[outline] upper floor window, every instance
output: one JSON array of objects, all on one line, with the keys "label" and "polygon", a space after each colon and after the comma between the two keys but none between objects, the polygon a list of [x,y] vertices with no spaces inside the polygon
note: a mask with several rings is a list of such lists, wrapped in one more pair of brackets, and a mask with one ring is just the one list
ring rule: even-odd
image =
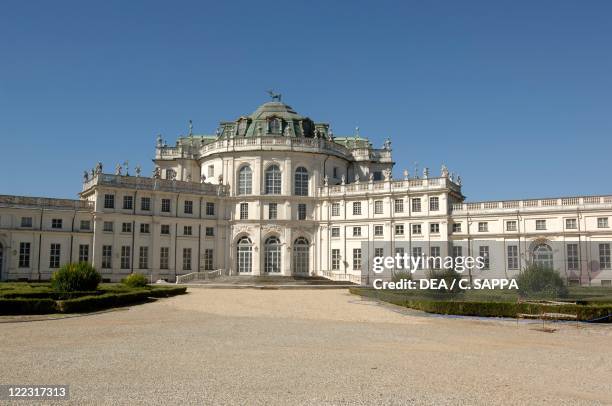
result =
[{"label": "upper floor window", "polygon": [[124,196],[123,199],[123,209],[130,210],[133,208],[133,197],[131,196]]},{"label": "upper floor window", "polygon": [[383,214],[383,201],[381,200],[377,200],[375,201],[374,202],[374,213],[377,214]]},{"label": "upper floor window", "polygon": [[299,204],[298,205],[298,220],[306,220],[306,215],[307,209],[306,204],[301,203]]},{"label": "upper floor window", "polygon": [[273,119],[269,120],[269,132],[275,134],[280,134],[281,132],[281,123],[279,119]]},{"label": "upper floor window", "polygon": [[160,234],[165,235],[169,235],[170,233],[170,225],[166,224],[162,224],[160,230]]},{"label": "upper floor window", "polygon": [[574,218],[570,218],[572,219],[566,219],[565,221],[565,225],[566,229],[577,229],[577,220]]},{"label": "upper floor window", "polygon": [[281,171],[277,165],[272,165],[266,169],[265,176],[265,194],[281,194]]},{"label": "upper floor window", "polygon": [[89,220],[81,220],[80,223],[80,230],[90,230],[91,226],[91,224]]},{"label": "upper floor window", "polygon": [[213,202],[206,202],[206,215],[209,216],[214,216],[215,214],[215,203]]},{"label": "upper floor window", "polygon": [[109,209],[113,209],[114,207],[115,196],[112,194],[105,194],[104,197],[104,208]]},{"label": "upper floor window", "polygon": [[277,207],[277,203],[269,203],[268,208],[268,218],[272,220],[278,219],[277,218],[277,213],[278,215]]},{"label": "upper floor window", "polygon": [[149,197],[141,197],[141,210],[144,211],[149,211],[150,209],[151,198]]},{"label": "upper floor window", "polygon": [[164,212],[170,212],[170,199],[162,199],[161,203],[161,211]]},{"label": "upper floor window", "polygon": [[248,166],[243,166],[239,171],[239,179],[238,194],[242,195],[252,194],[252,169]]},{"label": "upper floor window", "polygon": [[394,209],[396,213],[403,213],[404,207],[404,203],[403,199],[396,199],[394,203]]},{"label": "upper floor window", "polygon": [[429,202],[429,210],[432,211],[438,211],[439,209],[439,197],[430,197]]},{"label": "upper floor window", "polygon": [[193,212],[193,201],[187,200],[185,201],[184,202],[184,213],[187,214],[192,214]]},{"label": "upper floor window", "polygon": [[608,222],[608,218],[606,217],[602,217],[597,219],[597,227],[600,228],[607,228],[609,227]]},{"label": "upper floor window", "polygon": [[515,220],[510,220],[506,222],[506,231],[517,231],[517,221]]},{"label": "upper floor window", "polygon": [[241,203],[240,206],[240,219],[248,219],[248,203]]},{"label": "upper floor window", "polygon": [[375,225],[374,228],[374,236],[383,236],[384,234],[384,230],[383,225]]},{"label": "upper floor window", "polygon": [[373,174],[373,180],[375,181],[379,181],[383,180],[383,178],[382,171],[374,171]]},{"label": "upper floor window", "polygon": [[334,179],[338,179],[338,167],[333,167],[333,177]]},{"label": "upper floor window", "polygon": [[412,211],[415,212],[420,212],[421,210],[421,199],[419,198],[414,198],[410,201],[412,201]]},{"label": "upper floor window", "polygon": [[361,215],[361,202],[353,202],[353,215]]},{"label": "upper floor window", "polygon": [[51,227],[54,229],[60,229],[62,228],[63,220],[61,219],[52,219]]},{"label": "upper floor window", "polygon": [[340,204],[338,203],[332,203],[331,212],[331,216],[339,216],[340,214]]},{"label": "upper floor window", "polygon": [[111,221],[104,221],[103,224],[103,231],[106,232],[111,232],[113,231],[113,227],[114,223]]},{"label": "upper floor window", "polygon": [[453,223],[453,224],[452,228],[453,232],[457,232],[457,233],[461,232],[461,223]]},{"label": "upper floor window", "polygon": [[487,232],[488,230],[488,222],[478,222],[478,231],[481,232]]},{"label": "upper floor window", "polygon": [[361,231],[361,227],[357,226],[358,227],[353,227],[353,235],[354,237],[358,237],[362,235]]},{"label": "upper floor window", "polygon": [[294,186],[295,190],[295,195],[302,196],[308,196],[308,172],[306,168],[302,167],[298,167],[295,172],[295,182]]},{"label": "upper floor window", "polygon": [[184,226],[183,233],[183,235],[187,236],[191,236],[192,234],[192,226]]},{"label": "upper floor window", "polygon": [[536,230],[546,230],[546,220],[536,220]]},{"label": "upper floor window", "polygon": [[210,178],[214,177],[214,165],[209,165],[208,168],[208,178]]},{"label": "upper floor window", "polygon": [[21,227],[25,227],[28,228],[32,227],[32,217],[21,217]]},{"label": "upper floor window", "polygon": [[440,232],[440,227],[439,223],[431,223],[430,226],[430,233],[435,234],[439,234]]}]

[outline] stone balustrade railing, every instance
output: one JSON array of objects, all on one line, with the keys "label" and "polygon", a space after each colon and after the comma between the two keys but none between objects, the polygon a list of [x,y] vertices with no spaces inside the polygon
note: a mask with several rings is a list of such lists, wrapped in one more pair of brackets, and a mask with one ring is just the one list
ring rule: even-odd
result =
[{"label": "stone balustrade railing", "polygon": [[352,150],[335,142],[320,138],[288,137],[263,136],[259,137],[246,137],[221,139],[201,145],[196,141],[191,145],[185,144],[172,147],[164,146],[156,148],[156,159],[164,159],[187,158],[196,159],[217,153],[232,151],[265,150],[269,148],[276,150],[290,150],[310,152],[329,153],[347,157],[353,156],[357,159],[366,159],[379,160],[383,162],[391,162],[391,151],[387,150],[365,149]]},{"label": "stone balustrade railing", "polygon": [[445,188],[461,193],[461,185],[457,184],[446,177],[440,177],[438,178],[410,179],[404,180],[399,180],[367,181],[342,185],[327,186],[319,187],[319,195],[323,196],[346,195],[354,194],[356,195],[368,192],[402,192],[435,190]]},{"label": "stone balustrade railing", "polygon": [[72,209],[75,210],[90,210],[93,206],[93,202],[83,200],[50,198],[34,197],[20,196],[4,195],[0,195],[0,206],[9,207],[22,207],[45,208]]},{"label": "stone balustrade railing", "polygon": [[225,185],[216,185],[205,183],[188,182],[184,181],[151,178],[147,177],[129,176],[105,174],[98,174],[83,183],[83,193],[95,186],[106,186],[123,187],[142,190],[154,190],[174,192],[183,192],[210,195],[225,195],[227,191]]},{"label": "stone balustrade railing", "polygon": [[612,207],[612,196],[587,196],[583,197],[570,197],[562,198],[540,199],[517,200],[458,203],[452,204],[451,209],[453,213],[470,212],[483,212],[501,210],[509,210],[513,211],[517,210],[558,207],[561,208],[576,207],[596,205],[608,206]]}]

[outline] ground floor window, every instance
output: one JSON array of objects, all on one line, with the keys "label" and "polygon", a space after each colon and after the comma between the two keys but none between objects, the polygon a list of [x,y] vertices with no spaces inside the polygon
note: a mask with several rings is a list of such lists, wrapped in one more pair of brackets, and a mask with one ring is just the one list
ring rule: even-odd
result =
[{"label": "ground floor window", "polygon": [[251,240],[247,237],[243,237],[238,241],[237,248],[237,253],[238,273],[248,273],[252,272],[252,244]]},{"label": "ground floor window", "polygon": [[570,270],[577,270],[578,268],[579,263],[578,244],[574,243],[570,243],[572,244],[567,244],[567,269]]},{"label": "ground floor window", "polygon": [[334,270],[339,270],[340,268],[340,250],[338,249],[332,249],[331,256],[331,269]]},{"label": "ground floor window", "polygon": [[102,260],[101,267],[104,269],[108,269],[112,268],[112,246],[108,245],[103,245],[102,248]]},{"label": "ground floor window", "polygon": [[361,249],[353,249],[353,270],[361,270],[362,254]]},{"label": "ground floor window", "polygon": [[534,248],[533,253],[533,263],[538,266],[545,268],[553,268],[553,254],[552,250],[550,246],[546,244],[540,244]]},{"label": "ground floor window", "polygon": [[147,269],[148,267],[148,255],[149,257],[148,247],[140,247],[139,256],[139,269]]},{"label": "ground floor window", "polygon": [[160,269],[169,269],[169,247],[160,247]]},{"label": "ground floor window", "polygon": [[278,238],[273,236],[266,239],[264,247],[264,271],[267,273],[280,273],[281,267],[281,249],[280,242]]},{"label": "ground floor window", "polygon": [[121,249],[121,269],[130,269],[131,250],[131,246],[122,246]]},{"label": "ground floor window", "polygon": [[601,243],[603,244],[599,244],[599,250],[600,268],[603,269],[610,269],[611,267],[611,259],[610,244],[608,243]]},{"label": "ground floor window", "polygon": [[507,248],[507,259],[508,269],[511,270],[515,270],[519,268],[518,257],[518,246],[516,245],[509,245]]},{"label": "ground floor window", "polygon": [[49,267],[52,268],[59,268],[60,264],[61,245],[59,244],[51,244],[50,247],[50,263]]},{"label": "ground floor window", "polygon": [[297,238],[294,243],[294,273],[307,274],[309,271],[309,243],[307,239],[303,237]]},{"label": "ground floor window", "polygon": [[89,245],[87,244],[80,244],[79,247],[79,262],[88,262],[89,260]]},{"label": "ground floor window", "polygon": [[213,270],[213,249],[205,249],[204,252],[204,269],[207,270]]},{"label": "ground floor window", "polygon": [[192,257],[192,252],[191,248],[184,248],[183,251],[183,270],[191,270],[192,268],[192,262],[191,255]]}]

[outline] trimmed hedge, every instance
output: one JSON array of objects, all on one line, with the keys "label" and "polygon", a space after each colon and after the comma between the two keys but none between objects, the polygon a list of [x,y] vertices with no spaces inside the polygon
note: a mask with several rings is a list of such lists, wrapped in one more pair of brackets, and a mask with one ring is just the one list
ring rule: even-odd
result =
[{"label": "trimmed hedge", "polygon": [[56,303],[53,299],[29,298],[0,298],[0,315],[14,315],[37,314],[44,314],[55,313],[57,312]]},{"label": "trimmed hedge", "polygon": [[478,302],[433,300],[409,298],[400,294],[378,291],[373,289],[349,288],[350,293],[357,295],[374,298],[394,304],[436,314],[493,317],[506,317],[515,318],[520,314],[562,313],[567,314],[575,314],[580,321],[592,321],[598,319],[602,321],[612,321],[612,304],[591,304],[587,305],[575,304],[553,305],[547,304],[512,302]]}]

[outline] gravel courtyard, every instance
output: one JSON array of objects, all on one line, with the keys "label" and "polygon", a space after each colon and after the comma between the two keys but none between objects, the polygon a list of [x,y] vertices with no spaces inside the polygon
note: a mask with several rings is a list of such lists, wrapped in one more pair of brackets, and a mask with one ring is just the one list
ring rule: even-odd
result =
[{"label": "gravel courtyard", "polygon": [[408,404],[612,404],[612,326],[563,324],[553,333],[536,331],[536,325],[511,322],[437,317],[361,299],[343,290],[294,290],[210,289],[192,288],[187,295],[100,314],[55,320],[0,324],[0,384],[70,384],[71,400],[60,404]]}]

